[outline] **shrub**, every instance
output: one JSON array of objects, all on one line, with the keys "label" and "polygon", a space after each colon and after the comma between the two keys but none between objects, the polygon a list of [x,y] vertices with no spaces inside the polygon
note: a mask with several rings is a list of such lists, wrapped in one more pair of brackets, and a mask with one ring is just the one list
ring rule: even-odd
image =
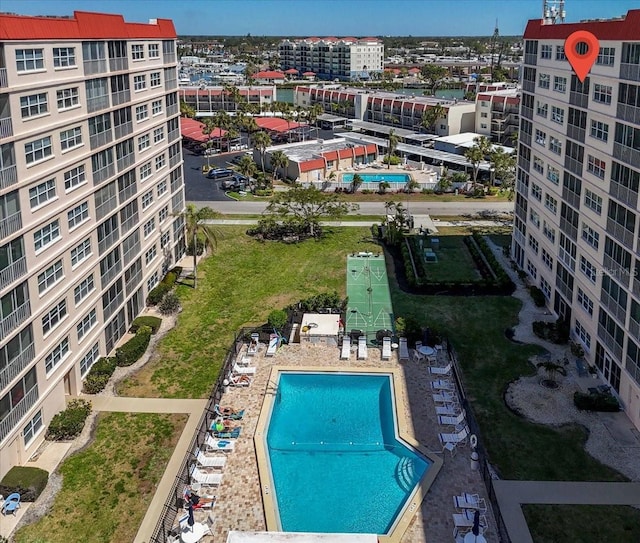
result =
[{"label": "shrub", "polygon": [[395,326],[396,334],[400,337],[404,337],[406,332],[406,323],[404,318],[402,317],[397,317],[395,320]]},{"label": "shrub", "polygon": [[162,319],[158,317],[154,316],[140,316],[135,319],[132,323],[130,329],[131,333],[136,333],[140,327],[145,326],[151,328],[151,333],[155,334],[161,325]]},{"label": "shrub", "polygon": [[529,292],[534,302],[537,307],[544,307],[546,304],[546,298],[542,290],[536,286],[529,286]]},{"label": "shrub", "polygon": [[83,390],[86,394],[96,394],[102,391],[106,387],[111,375],[89,374],[84,381]]},{"label": "shrub", "polygon": [[536,321],[532,323],[532,328],[535,335],[543,339],[556,344],[563,344],[568,343],[570,331],[568,323],[560,318],[555,322]]},{"label": "shrub", "polygon": [[73,439],[82,431],[86,419],[91,411],[91,403],[85,400],[78,399],[70,401],[66,409],[56,414],[51,421],[46,433],[46,439],[57,441]]},{"label": "shrub", "polygon": [[95,375],[106,375],[111,376],[116,366],[116,359],[113,357],[101,357],[91,368],[89,373]]},{"label": "shrub", "polygon": [[136,362],[145,352],[150,340],[151,332],[147,326],[139,329],[136,335],[115,351],[116,353],[117,365],[121,367],[129,366]]},{"label": "shrub", "polygon": [[303,300],[295,304],[288,306],[287,309],[296,310],[296,309],[307,313],[314,313],[330,309],[334,312],[339,313],[346,308],[347,301],[340,298],[337,292],[334,291],[330,293],[322,293]]},{"label": "shrub", "polygon": [[286,324],[288,317],[287,312],[283,310],[273,310],[269,315],[267,320],[268,324],[277,330],[282,330]]},{"label": "shrub", "polygon": [[579,410],[608,412],[616,412],[620,410],[620,405],[617,399],[609,393],[587,394],[588,393],[574,392],[574,404]]},{"label": "shrub", "polygon": [[175,292],[169,290],[164,296],[158,306],[159,311],[164,315],[172,314],[178,311],[180,307],[180,302],[178,297]]},{"label": "shrub", "polygon": [[149,292],[146,302],[146,304],[150,306],[154,306],[160,303],[166,293],[172,288],[167,285],[162,283],[159,284]]},{"label": "shrub", "polygon": [[48,472],[39,468],[33,467],[13,466],[5,475],[0,484],[0,494],[6,496],[17,491],[21,496],[21,501],[32,502],[38,498],[45,488],[48,482]]}]

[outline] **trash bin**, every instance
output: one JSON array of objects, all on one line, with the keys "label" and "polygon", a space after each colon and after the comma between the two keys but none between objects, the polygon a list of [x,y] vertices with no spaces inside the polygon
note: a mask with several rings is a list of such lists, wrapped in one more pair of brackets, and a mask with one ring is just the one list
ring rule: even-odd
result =
[{"label": "trash bin", "polygon": [[471,470],[474,471],[478,471],[479,469],[479,457],[478,453],[474,450],[471,454],[470,460]]},{"label": "trash bin", "polygon": [[222,385],[223,383],[223,393],[228,393],[230,388],[230,384],[228,380],[226,379],[224,379]]}]

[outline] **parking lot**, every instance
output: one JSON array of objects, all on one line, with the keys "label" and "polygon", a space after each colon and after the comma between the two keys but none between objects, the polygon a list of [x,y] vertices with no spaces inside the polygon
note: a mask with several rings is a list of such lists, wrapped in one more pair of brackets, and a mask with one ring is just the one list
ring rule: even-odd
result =
[{"label": "parking lot", "polygon": [[[207,157],[200,155],[195,155],[189,150],[183,147],[184,169],[185,194],[186,200],[191,202],[206,201],[226,201],[231,200],[225,195],[225,191],[222,187],[222,180],[216,180],[208,179],[202,172],[202,166],[207,164]],[[229,153],[222,155],[215,155],[209,158],[209,163],[212,167],[219,168],[228,168],[233,157],[237,155],[242,155],[243,151],[238,153]]]}]

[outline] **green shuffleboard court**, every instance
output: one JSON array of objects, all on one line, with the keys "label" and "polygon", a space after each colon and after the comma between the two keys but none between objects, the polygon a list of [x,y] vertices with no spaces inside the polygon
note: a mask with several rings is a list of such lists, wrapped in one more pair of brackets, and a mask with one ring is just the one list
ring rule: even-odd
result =
[{"label": "green shuffleboard court", "polygon": [[371,253],[357,253],[347,257],[347,288],[348,304],[346,318],[345,333],[349,334],[353,330],[360,330],[367,336],[368,340],[374,339],[377,331],[382,330],[393,330],[394,320],[384,256]]}]

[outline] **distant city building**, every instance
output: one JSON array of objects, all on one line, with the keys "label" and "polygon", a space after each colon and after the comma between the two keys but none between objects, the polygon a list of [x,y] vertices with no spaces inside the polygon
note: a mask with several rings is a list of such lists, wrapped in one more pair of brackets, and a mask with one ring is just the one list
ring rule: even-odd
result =
[{"label": "distant city building", "polygon": [[[544,294],[548,307],[569,324],[572,337],[584,350],[586,360],[611,387],[635,426],[640,429],[640,207],[640,10],[631,10],[623,18],[567,24],[544,24],[542,20],[529,21],[524,34],[524,59],[512,257]],[[565,39],[576,31],[589,31],[599,39],[599,53],[583,83],[577,78],[565,56]]]},{"label": "distant city building", "polygon": [[319,79],[332,80],[336,79],[345,80],[371,79],[375,73],[381,73],[383,69],[384,49],[382,41],[376,38],[355,38],[351,37],[339,38],[330,37],[324,38],[312,37],[298,40],[286,39],[279,44],[279,54],[282,70],[297,69],[300,73],[309,72],[314,72]]},{"label": "distant city building", "polygon": [[507,89],[479,93],[476,97],[476,110],[475,131],[484,136],[489,137],[491,141],[505,145],[514,146],[513,138],[518,136],[519,122],[520,91],[516,89]]},{"label": "distant city building", "polygon": [[148,24],[126,23],[121,16],[78,12],[72,17],[32,17],[0,14],[0,275],[0,479],[13,466],[29,459],[44,440],[45,430],[55,414],[65,408],[65,396],[79,394],[88,371],[100,357],[111,354],[145,304],[148,293],[184,253],[184,221],[177,214],[185,209],[180,131],[175,28],[170,20],[153,20]]},{"label": "distant city building", "polygon": [[[240,106],[234,99],[232,94],[223,86],[203,88],[192,86],[178,88],[179,99],[195,109],[197,117],[204,116],[210,116],[218,111],[224,111],[228,113],[235,113]],[[257,112],[268,110],[276,100],[276,86],[239,86],[238,90],[245,103],[254,108]]]}]

